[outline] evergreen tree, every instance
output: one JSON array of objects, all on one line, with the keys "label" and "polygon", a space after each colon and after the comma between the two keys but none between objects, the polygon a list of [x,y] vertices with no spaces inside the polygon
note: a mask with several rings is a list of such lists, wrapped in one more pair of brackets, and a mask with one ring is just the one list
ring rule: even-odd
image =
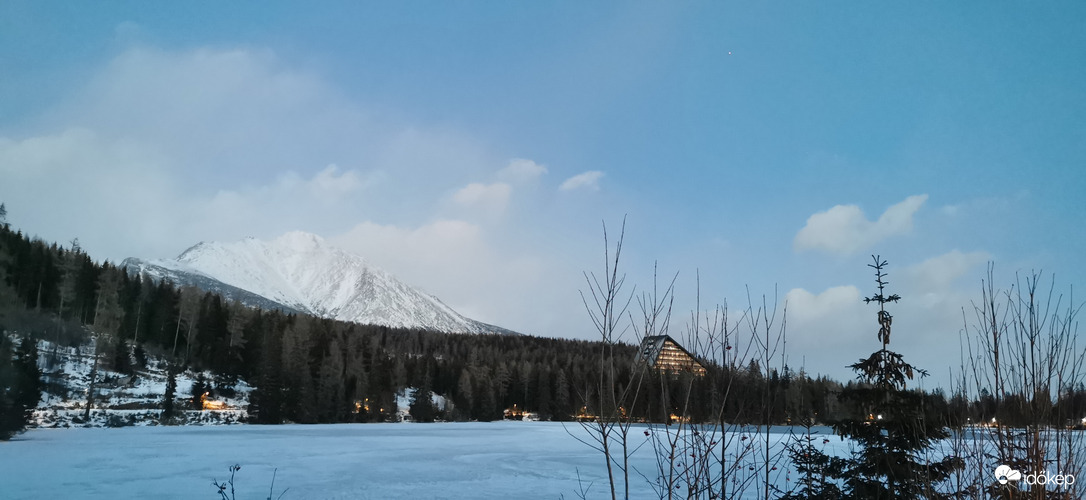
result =
[{"label": "evergreen tree", "polygon": [[470,418],[473,411],[474,400],[472,390],[472,381],[468,369],[462,369],[458,380],[457,389],[457,396],[456,400],[457,410],[462,417],[460,418]]},{"label": "evergreen tree", "polygon": [[[936,489],[954,471],[964,466],[960,458],[951,455],[936,462],[929,462],[935,443],[949,436],[925,404],[924,393],[907,390],[907,382],[917,375],[926,376],[926,372],[906,363],[901,355],[888,349],[891,338],[892,317],[885,305],[901,300],[899,295],[886,295],[886,262],[873,255],[874,263],[868,265],[876,270],[877,294],[863,300],[877,305],[878,337],[882,348],[851,366],[858,376],[859,384],[851,385],[842,391],[841,397],[864,409],[865,418],[843,420],[834,425],[835,432],[858,444],[858,449],[840,463],[840,467],[829,467],[829,472],[842,484],[841,498],[871,500],[888,499],[934,499],[951,498]],[[831,461],[812,447],[808,447],[814,466],[820,466]]]},{"label": "evergreen tree", "polygon": [[142,369],[146,369],[148,360],[147,357],[147,353],[142,343],[136,343],[135,345],[134,352],[135,364],[134,368]]},{"label": "evergreen tree", "polygon": [[344,371],[343,354],[337,339],[333,337],[330,342],[327,352],[320,366],[317,387],[318,420],[322,422],[336,422],[341,421],[346,404],[344,400]]},{"label": "evergreen tree", "polygon": [[112,363],[113,370],[119,373],[127,375],[132,375],[135,373],[132,365],[131,356],[131,350],[125,339],[120,339],[113,344]]},{"label": "evergreen tree", "polygon": [[121,271],[107,264],[99,276],[97,284],[98,291],[93,321],[95,332],[112,337],[118,334],[124,311],[120,304]]},{"label": "evergreen tree", "polygon": [[41,393],[43,386],[41,379],[41,371],[39,367],[37,343],[33,338],[24,338],[21,342],[19,348],[16,353],[15,364],[18,379],[17,402],[23,413],[22,418],[24,425],[30,421],[32,413],[37,406],[41,399]]},{"label": "evergreen tree", "polygon": [[74,239],[71,243],[72,247],[70,251],[62,253],[59,259],[59,270],[61,275],[61,279],[58,285],[59,302],[57,314],[62,320],[64,316],[65,307],[70,305],[75,299],[78,289],[78,283],[79,273],[82,267],[81,262],[81,250],[79,246],[78,239]]},{"label": "evergreen tree", "polygon": [[432,390],[431,375],[429,369],[423,375],[420,386],[415,392],[409,406],[409,413],[416,422],[433,422],[435,418],[437,410],[432,401]]},{"label": "evergreen tree", "polygon": [[12,349],[13,345],[5,333],[0,332],[0,440],[6,440],[25,429],[31,419],[33,411],[40,400],[40,394],[42,386],[40,370],[38,366],[38,354],[35,340],[28,338],[22,340],[13,354]]},{"label": "evergreen tree", "polygon": [[6,333],[0,330],[0,440],[7,440],[23,429],[24,423],[22,409],[18,402],[18,375],[13,362],[11,343]]},{"label": "evergreen tree", "polygon": [[310,363],[312,318],[298,315],[283,333],[282,361],[283,373],[283,400],[284,418],[299,423],[311,423],[316,422],[314,408],[314,382]]},{"label": "evergreen tree", "polygon": [[500,416],[497,410],[497,402],[494,385],[489,378],[477,378],[477,384],[475,392],[477,399],[474,408],[475,412],[474,419],[483,422],[493,421]]},{"label": "evergreen tree", "polygon": [[168,374],[162,406],[163,410],[160,419],[167,422],[175,416],[175,400],[177,383],[176,379],[177,371],[172,363],[167,366]]},{"label": "evergreen tree", "polygon": [[282,422],[283,416],[284,396],[282,379],[283,375],[282,331],[284,324],[279,315],[270,315],[265,322],[259,354],[259,375],[256,381],[256,387],[250,395],[250,402],[249,411],[252,421],[262,424],[278,424]]},{"label": "evergreen tree", "polygon": [[570,420],[574,412],[571,407],[571,401],[568,380],[564,370],[559,368],[556,375],[555,386],[554,419],[563,421]]},{"label": "evergreen tree", "polygon": [[797,479],[792,490],[779,500],[836,500],[843,497],[840,488],[831,478],[842,476],[845,464],[841,458],[829,456],[822,452],[827,440],[812,433],[813,419],[807,418],[802,423],[803,432],[797,435],[793,435],[787,447],[787,454],[797,473]]},{"label": "evergreen tree", "polygon": [[0,330],[3,330],[2,325],[5,318],[13,311],[17,309],[18,299],[18,292],[11,279],[13,274],[10,269],[15,261],[15,255],[11,248],[4,241],[0,241]]},{"label": "evergreen tree", "polygon": [[197,410],[203,410],[203,403],[206,397],[210,395],[212,388],[204,373],[199,373],[194,380],[190,391],[191,395],[191,403],[193,408]]}]

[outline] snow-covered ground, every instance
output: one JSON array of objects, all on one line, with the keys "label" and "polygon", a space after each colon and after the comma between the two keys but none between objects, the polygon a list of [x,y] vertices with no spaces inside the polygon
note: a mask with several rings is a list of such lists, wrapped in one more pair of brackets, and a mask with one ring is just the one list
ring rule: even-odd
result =
[{"label": "snow-covered ground", "polygon": [[[60,390],[61,395],[43,391],[41,400],[33,415],[32,426],[41,427],[158,425],[167,381],[167,366],[164,360],[150,356],[145,367],[134,370],[134,375],[127,375],[108,370],[102,362],[95,379],[95,395],[89,420],[83,420],[94,357],[94,345],[75,347],[55,347],[51,342],[39,341],[39,365],[43,372],[43,381]],[[193,383],[199,374],[190,369],[177,374],[175,404],[180,422],[203,425],[239,423],[247,417],[247,398],[252,389],[243,381],[235,382],[233,398],[211,393],[207,401],[217,409],[199,411],[187,409]],[[203,377],[209,382],[215,380],[212,372],[202,372]]]},{"label": "snow-covered ground", "polygon": [[[469,499],[510,497],[529,498],[577,498],[578,472],[584,485],[591,483],[588,498],[602,497],[608,488],[602,456],[566,433],[584,433],[579,425],[541,422],[496,422],[484,423],[291,425],[275,426],[161,427],[34,429],[0,445],[0,497],[15,499],[85,498],[90,499],[170,499],[217,498],[211,480],[229,478],[228,465],[241,464],[236,479],[237,499],[267,499],[274,469],[278,468],[273,499],[288,487],[283,499],[359,499],[422,498]],[[633,465],[648,476],[656,465],[648,445],[635,454]],[[637,498],[654,498],[650,485],[635,477]],[[774,442],[782,442],[788,434],[774,433]],[[833,437],[831,447],[841,441]]]},{"label": "snow-covered ground", "polygon": [[[607,496],[606,472],[601,454],[578,441],[573,435],[586,436],[578,423],[504,421],[487,423],[281,425],[277,426],[161,426],[155,427],[34,429],[0,444],[0,498],[7,499],[173,499],[218,498],[211,481],[228,479],[230,464],[242,465],[236,476],[237,499],[268,499],[273,473],[277,469],[273,498],[294,499],[377,499],[578,498],[578,487],[588,487],[587,499]],[[655,478],[656,462],[650,445],[646,444],[632,456],[632,498],[657,498],[644,476]],[[828,454],[843,455],[850,445],[823,427],[816,429],[815,445]],[[797,477],[783,456],[771,476],[777,488],[787,489]],[[790,434],[786,428],[774,427],[769,434],[774,453],[788,442]],[[631,434],[634,447],[648,440],[640,426]],[[752,485],[744,498],[758,498],[757,490]]]}]

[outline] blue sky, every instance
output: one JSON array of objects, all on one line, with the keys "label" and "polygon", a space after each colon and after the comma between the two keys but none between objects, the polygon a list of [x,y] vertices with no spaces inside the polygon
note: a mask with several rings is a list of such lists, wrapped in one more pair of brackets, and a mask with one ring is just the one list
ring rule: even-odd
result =
[{"label": "blue sky", "polygon": [[986,262],[995,261],[997,284],[1010,285],[1016,272],[1055,272],[1059,290],[1084,280],[1082,265],[1086,144],[1086,5],[1070,2],[1019,4],[920,2],[910,4],[673,2],[471,2],[327,3],[317,7],[286,3],[93,4],[13,1],[0,4],[0,193],[14,224],[51,241],[79,239],[97,259],[172,257],[197,241],[273,236],[296,229],[317,233],[435,294],[468,316],[533,334],[585,338],[593,335],[579,298],[583,271],[601,267],[601,220],[615,228],[628,215],[626,266],[632,284],[647,285],[654,260],[667,275],[677,271],[680,309],[693,308],[694,275],[701,274],[702,301],[746,305],[747,290],[788,304],[790,363],[845,378],[845,365],[876,348],[874,313],[857,300],[871,293],[869,254],[878,252],[891,262],[891,280],[904,297],[895,324],[900,351],[936,373],[957,362],[957,349],[932,349],[963,329],[962,312],[977,297]]}]

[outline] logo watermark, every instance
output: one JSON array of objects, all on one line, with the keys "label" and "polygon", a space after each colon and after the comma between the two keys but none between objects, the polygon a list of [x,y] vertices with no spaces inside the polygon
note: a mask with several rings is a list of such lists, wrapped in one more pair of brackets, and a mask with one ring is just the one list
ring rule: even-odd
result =
[{"label": "logo watermark", "polygon": [[1068,474],[1049,474],[1045,472],[1034,474],[1025,474],[1006,465],[999,465],[994,472],[996,478],[1000,484],[1007,484],[1011,482],[1032,486],[1036,485],[1045,486],[1058,486],[1060,487],[1073,485],[1075,481],[1074,475]]}]

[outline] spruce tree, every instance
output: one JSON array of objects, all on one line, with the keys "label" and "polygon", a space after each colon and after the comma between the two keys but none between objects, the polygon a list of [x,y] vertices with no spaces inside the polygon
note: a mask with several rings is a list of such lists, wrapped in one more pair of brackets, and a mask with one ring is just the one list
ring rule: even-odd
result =
[{"label": "spruce tree", "polygon": [[17,402],[22,411],[22,423],[24,427],[31,420],[33,411],[41,400],[41,391],[43,387],[41,380],[41,371],[38,365],[38,355],[37,342],[31,338],[23,338],[16,353],[15,364],[18,379]]},{"label": "spruce tree", "polygon": [[474,400],[472,390],[472,382],[471,377],[467,369],[462,369],[458,380],[457,389],[458,396],[456,400],[457,410],[464,419],[470,418],[473,411]]},{"label": "spruce tree", "polygon": [[[874,263],[868,265],[876,271],[877,294],[864,299],[865,303],[878,305],[877,319],[879,327],[877,336],[882,348],[851,366],[860,382],[842,390],[841,398],[864,410],[861,418],[843,420],[834,425],[834,432],[858,444],[857,449],[829,472],[841,483],[842,498],[871,500],[888,499],[940,499],[951,497],[937,491],[937,487],[949,477],[950,473],[964,466],[960,458],[949,456],[937,461],[931,459],[934,443],[948,437],[948,433],[925,407],[925,399],[922,392],[907,389],[907,383],[916,376],[927,376],[926,372],[906,362],[900,354],[890,350],[892,317],[885,305],[897,302],[902,298],[896,294],[886,295],[886,262],[873,255]],[[820,463],[824,457],[815,457]],[[807,452],[818,452],[809,448]]]},{"label": "spruce tree", "polygon": [[194,409],[199,410],[204,410],[203,404],[207,396],[210,395],[212,389],[211,385],[203,373],[199,373],[194,380],[190,391],[191,397],[191,404]]},{"label": "spruce tree", "polygon": [[24,429],[26,421],[24,409],[21,404],[20,397],[21,376],[18,364],[14,362],[11,342],[6,333],[0,330],[0,441],[7,440]]},{"label": "spruce tree", "polygon": [[833,478],[840,476],[843,470],[844,462],[841,458],[827,455],[821,451],[828,441],[812,431],[813,419],[805,418],[801,423],[802,433],[793,434],[787,447],[787,452],[797,474],[792,491],[783,496],[780,500],[835,500],[842,497],[841,490]]},{"label": "spruce tree", "polygon": [[436,409],[432,400],[432,388],[430,371],[428,369],[423,377],[420,385],[415,392],[409,406],[409,413],[416,422],[433,422],[436,415]]},{"label": "spruce tree", "polygon": [[175,416],[175,399],[177,383],[176,380],[176,370],[172,363],[167,368],[168,374],[162,406],[163,410],[160,419],[167,422]]}]

